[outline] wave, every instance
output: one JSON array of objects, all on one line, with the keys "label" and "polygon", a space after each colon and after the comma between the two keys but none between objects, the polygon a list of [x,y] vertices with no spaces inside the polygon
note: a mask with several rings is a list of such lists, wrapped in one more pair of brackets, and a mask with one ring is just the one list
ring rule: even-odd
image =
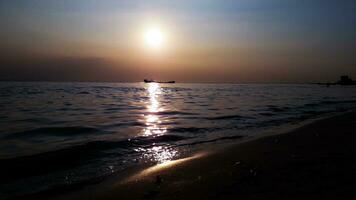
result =
[{"label": "wave", "polygon": [[324,100],[326,101],[321,101],[321,104],[335,104],[350,103],[356,103],[356,100],[348,100],[336,101]]},{"label": "wave", "polygon": [[266,112],[257,113],[260,115],[265,116],[275,116],[276,114],[275,113],[267,112]]},{"label": "wave", "polygon": [[349,104],[356,103],[356,100],[346,100],[336,101],[326,100],[322,100],[324,101],[320,101],[319,103],[308,103],[303,106],[308,107],[313,107],[321,105],[327,105],[342,104]]},{"label": "wave", "polygon": [[309,111],[304,111],[303,114],[310,115],[315,115],[313,116],[324,114],[332,112],[330,111],[322,111],[308,110]]},{"label": "wave", "polygon": [[[120,151],[115,151],[116,157],[129,152],[137,147],[147,147],[156,144],[166,144],[192,138],[190,137],[185,137],[177,135],[155,135],[157,136],[141,137],[118,141],[93,141],[78,145],[62,149],[46,152],[28,156],[15,157],[15,158],[0,159],[0,178],[0,183],[7,183],[16,179],[49,173],[57,171],[69,169],[89,163],[95,159],[102,158],[114,153],[109,150],[120,149]],[[129,151],[121,151],[124,149]]]},{"label": "wave", "polygon": [[60,137],[67,136],[72,136],[88,134],[104,133],[105,132],[98,129],[90,127],[74,126],[72,127],[44,127],[31,130],[13,133],[9,134],[2,138],[3,139],[24,139],[42,136],[62,136]]},{"label": "wave", "polygon": [[269,105],[267,106],[269,111],[276,112],[281,112],[285,111],[289,109],[289,107],[281,107],[273,105]]},{"label": "wave", "polygon": [[109,108],[106,108],[105,111],[119,111],[124,109],[124,106],[121,106],[117,105],[117,106]]},{"label": "wave", "polygon": [[188,112],[174,111],[163,111],[154,113],[151,114],[164,115],[198,115],[195,113]]},{"label": "wave", "polygon": [[172,128],[168,129],[169,132],[184,133],[198,133],[209,132],[217,129],[213,128],[206,128],[190,127],[175,127],[177,128]]},{"label": "wave", "polygon": [[212,120],[224,120],[229,119],[240,120],[247,119],[251,119],[251,117],[249,117],[238,115],[221,115],[223,116],[208,117],[205,119]]},{"label": "wave", "polygon": [[209,140],[205,140],[189,143],[177,145],[175,146],[191,146],[201,144],[207,143],[211,143],[225,140],[229,140],[240,139],[244,137],[245,136],[238,135],[236,136],[230,136],[222,137],[214,139]]},{"label": "wave", "polygon": [[[187,116],[187,115],[190,116],[194,116],[199,114],[195,113],[189,112],[173,111],[162,111],[158,112],[144,112],[143,114],[159,115],[162,116],[179,115],[183,117],[184,115]],[[140,108],[143,109],[145,108]]]},{"label": "wave", "polygon": [[86,91],[82,91],[80,92],[76,93],[78,94],[92,94],[90,92]]},{"label": "wave", "polygon": [[123,122],[108,124],[100,125],[99,127],[103,128],[107,128],[122,127],[131,127],[135,126],[142,127],[146,126],[146,124],[142,122],[137,121],[133,121],[131,122]]}]

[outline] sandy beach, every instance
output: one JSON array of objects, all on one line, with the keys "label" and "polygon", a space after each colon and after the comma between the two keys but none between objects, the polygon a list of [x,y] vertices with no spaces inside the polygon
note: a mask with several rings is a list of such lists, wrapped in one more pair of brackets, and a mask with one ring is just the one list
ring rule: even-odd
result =
[{"label": "sandy beach", "polygon": [[31,197],[29,198],[60,199],[188,199],[350,199],[354,194],[356,167],[355,147],[356,113],[352,112],[320,120],[283,134],[269,136],[238,144],[216,152],[204,152],[190,157],[144,169],[134,169],[120,174],[110,180],[83,188],[78,191],[67,192],[63,193],[59,192]]}]

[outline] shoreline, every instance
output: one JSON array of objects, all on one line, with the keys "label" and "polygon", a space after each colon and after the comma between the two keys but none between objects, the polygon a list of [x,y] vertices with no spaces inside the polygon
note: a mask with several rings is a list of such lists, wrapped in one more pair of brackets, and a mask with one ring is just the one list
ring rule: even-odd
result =
[{"label": "shoreline", "polygon": [[[260,136],[239,142],[216,152],[181,159],[145,169],[141,166],[118,174],[101,183],[85,187],[78,191],[68,192],[53,199],[193,199],[197,198],[212,199],[232,199],[236,198],[257,199],[276,199],[283,198],[293,199],[290,195],[301,198],[336,198],[348,194],[352,194],[351,186],[356,186],[356,182],[352,180],[352,174],[356,172],[356,159],[352,156],[356,152],[356,148],[352,148],[356,137],[349,133],[356,131],[356,111],[329,116],[303,123],[290,131],[283,133]],[[278,188],[283,188],[283,192],[276,190]],[[350,184],[339,184],[344,181]],[[337,188],[331,192],[330,188]]]}]

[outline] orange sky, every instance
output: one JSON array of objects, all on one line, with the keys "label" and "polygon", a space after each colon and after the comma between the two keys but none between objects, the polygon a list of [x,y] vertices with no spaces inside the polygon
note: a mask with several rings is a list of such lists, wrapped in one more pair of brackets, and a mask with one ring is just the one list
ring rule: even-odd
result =
[{"label": "orange sky", "polygon": [[[41,80],[64,81],[140,81],[145,78],[186,82],[299,82],[332,81],[342,74],[356,75],[356,60],[352,53],[356,50],[356,32],[354,24],[356,18],[353,10],[356,6],[352,1],[346,1],[342,4],[335,1],[322,2],[317,0],[309,2],[287,2],[275,0],[231,1],[222,2],[217,0],[201,1],[142,1],[80,1],[73,3],[67,0],[58,2],[50,0],[32,4],[20,1],[0,1],[0,22],[3,28],[0,33],[1,48],[0,65],[0,80]],[[164,33],[165,41],[159,49],[148,47],[144,40],[144,35],[150,27],[158,27]]]}]

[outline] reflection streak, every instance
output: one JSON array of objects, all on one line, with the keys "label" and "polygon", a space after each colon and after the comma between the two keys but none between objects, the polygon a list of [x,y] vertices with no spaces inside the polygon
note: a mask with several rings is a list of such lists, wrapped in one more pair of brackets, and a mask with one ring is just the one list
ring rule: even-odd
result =
[{"label": "reflection streak", "polygon": [[166,131],[166,127],[164,127],[160,126],[161,121],[158,114],[156,113],[163,111],[163,110],[160,106],[159,100],[158,100],[161,93],[161,89],[158,83],[149,83],[147,89],[149,97],[149,101],[147,107],[147,115],[145,115],[145,121],[146,127],[144,130],[144,134],[145,136],[158,135],[162,135],[167,132]]},{"label": "reflection streak", "polygon": [[[160,105],[159,99],[160,99],[162,93],[160,85],[157,83],[149,83],[147,89],[149,100],[147,103],[147,113],[145,116],[145,122],[146,126],[143,132],[143,136],[150,136],[155,137],[163,135],[167,132],[167,127],[161,125],[162,121],[158,113],[164,110]],[[179,154],[177,151],[167,146],[155,146],[148,149],[139,149],[144,152],[142,158],[147,159],[154,162],[163,163],[170,161]]]}]

